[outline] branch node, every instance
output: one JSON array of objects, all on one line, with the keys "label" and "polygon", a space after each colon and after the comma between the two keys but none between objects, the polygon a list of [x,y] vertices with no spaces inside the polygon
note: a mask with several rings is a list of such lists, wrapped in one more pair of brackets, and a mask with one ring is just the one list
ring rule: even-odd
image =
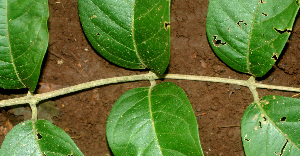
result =
[{"label": "branch node", "polygon": [[150,88],[153,88],[156,84],[156,79],[159,78],[154,72],[150,71],[149,72],[149,80],[151,85]]},{"label": "branch node", "polygon": [[255,81],[255,77],[251,76],[247,81],[248,83],[248,87],[252,94],[254,99],[254,103],[255,101],[258,105],[260,103],[259,96],[259,95],[256,89],[257,88],[256,85]]},{"label": "branch node", "polygon": [[34,97],[33,93],[29,91],[27,95],[27,96],[29,100],[29,104],[32,111],[32,119],[33,121],[37,121],[37,106],[36,106],[39,102],[39,100],[35,97]]}]

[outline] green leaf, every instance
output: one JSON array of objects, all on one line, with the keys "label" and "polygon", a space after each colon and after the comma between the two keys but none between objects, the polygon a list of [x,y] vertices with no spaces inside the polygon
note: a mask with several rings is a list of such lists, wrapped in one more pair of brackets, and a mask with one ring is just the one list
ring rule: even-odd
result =
[{"label": "green leaf", "polygon": [[30,88],[30,91],[34,91],[36,87],[39,78],[42,61],[47,49],[49,37],[47,27],[47,22],[49,14],[48,5],[48,0],[0,0],[0,87],[7,89]]},{"label": "green leaf", "polygon": [[172,83],[164,82],[152,88],[146,87],[133,89],[128,91],[120,97],[114,105],[108,118],[107,127],[107,137],[109,145],[115,155],[153,155],[157,156],[162,155],[172,155],[176,156],[191,155],[203,155],[200,143],[196,119],[191,106],[186,95],[182,89]]},{"label": "green leaf", "polygon": [[63,130],[52,124],[48,121],[44,120],[39,120],[35,122],[30,120],[21,123],[17,125],[7,134],[0,150],[0,155],[7,156],[15,155],[19,156],[24,155],[34,155],[38,156],[45,155],[49,156],[54,155],[62,155],[66,156],[68,155],[72,155],[76,156],[83,155],[70,137]]},{"label": "green leaf", "polygon": [[266,74],[274,64],[278,58],[292,30],[292,27],[296,17],[299,7],[296,2],[296,0],[210,0],[207,15],[207,35],[211,46],[219,58],[229,66],[234,69],[241,72],[250,74],[257,77],[260,77]]},{"label": "green leaf", "polygon": [[134,69],[143,69],[147,68],[158,74],[163,74],[165,71],[169,63],[170,51],[170,30],[169,26],[170,20],[170,0],[108,0],[79,0],[78,2],[80,19],[85,33],[92,46],[103,56],[110,61],[122,67]]},{"label": "green leaf", "polygon": [[300,155],[300,99],[286,97],[280,96],[265,96],[262,100],[260,105],[253,103],[248,107],[243,116],[241,126],[243,144],[246,156],[252,156],[288,155],[293,156]]}]

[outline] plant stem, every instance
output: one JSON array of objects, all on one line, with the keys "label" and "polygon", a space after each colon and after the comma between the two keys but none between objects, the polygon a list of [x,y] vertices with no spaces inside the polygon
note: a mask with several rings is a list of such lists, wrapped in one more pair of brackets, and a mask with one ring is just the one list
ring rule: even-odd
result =
[{"label": "plant stem", "polygon": [[80,84],[77,85],[64,88],[49,92],[40,94],[32,95],[34,96],[28,95],[24,97],[0,101],[0,107],[9,106],[20,104],[30,103],[34,99],[38,101],[40,101],[63,95],[65,95],[71,93],[92,88],[109,84],[112,84],[125,82],[140,81],[144,80],[159,79],[156,75],[152,73],[148,73],[148,74],[135,75],[129,76],[116,77],[104,79],[97,80]]},{"label": "plant stem", "polygon": [[37,121],[37,106],[35,106],[39,103],[34,103],[36,104],[30,104],[30,105],[32,112],[32,119],[33,121]]},{"label": "plant stem", "polygon": [[189,75],[173,74],[167,74],[162,78],[169,79],[188,80],[201,81],[214,82],[223,83],[234,84],[244,86],[248,86],[248,82],[244,80],[240,80],[224,78],[217,77],[201,76]]},{"label": "plant stem", "polygon": [[[240,80],[225,78],[214,77],[206,76],[185,75],[178,74],[167,74],[162,78],[169,79],[188,80],[200,81],[215,82],[222,83],[235,84],[237,85],[249,87],[249,82],[248,82],[245,80]],[[256,88],[261,88],[277,90],[295,92],[300,92],[300,88],[289,87],[281,86],[270,85],[266,84],[254,83],[253,86],[254,84]]]},{"label": "plant stem", "polygon": [[34,98],[32,98],[33,95],[31,91],[28,91],[27,97],[32,97],[30,98],[31,100],[29,102],[32,112],[32,119],[33,121],[37,121],[37,104],[39,103],[38,99]]},{"label": "plant stem", "polygon": [[254,99],[254,103],[255,101],[258,105],[260,102],[260,100],[259,95],[256,89],[257,87],[256,86],[255,79],[252,75],[247,81],[249,85],[248,87],[252,94]]},{"label": "plant stem", "polygon": [[[252,81],[248,80],[240,80],[224,78],[204,76],[187,75],[175,74],[166,74],[159,77],[150,71],[149,73],[145,74],[126,76],[103,79],[93,81],[84,83],[69,87],[45,93],[33,95],[28,95],[24,97],[0,101],[0,107],[10,106],[15,105],[28,103],[30,104],[44,100],[76,92],[101,86],[111,84],[120,83],[146,80],[154,83],[153,81],[159,79],[171,79],[186,80],[203,81],[212,82],[225,83],[234,84],[242,86],[245,86],[249,88],[253,94],[255,100],[259,99],[258,97],[258,93],[256,92],[256,88],[263,88],[279,90],[296,92],[300,92],[300,88],[287,87],[270,85],[265,84],[255,83],[254,77]],[[251,89],[252,86],[252,91]]]}]

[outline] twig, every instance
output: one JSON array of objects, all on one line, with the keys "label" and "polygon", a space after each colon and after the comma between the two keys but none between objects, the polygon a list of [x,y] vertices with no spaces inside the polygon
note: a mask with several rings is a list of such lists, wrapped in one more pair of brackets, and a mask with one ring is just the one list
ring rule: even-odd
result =
[{"label": "twig", "polygon": [[225,126],[218,126],[218,128],[229,128],[236,127],[240,127],[240,125],[227,125]]},{"label": "twig", "polygon": [[150,73],[144,74],[127,76],[117,77],[110,78],[97,80],[76,85],[45,93],[28,96],[13,99],[5,100],[0,101],[0,107],[10,106],[15,105],[28,103],[32,103],[32,100],[36,101],[40,101],[63,95],[97,87],[110,84],[129,82],[138,81],[151,81],[159,79],[177,79],[184,80],[205,81],[212,82],[225,83],[234,84],[248,87],[251,91],[254,97],[255,101],[259,101],[258,93],[256,92],[256,88],[262,88],[279,90],[295,92],[300,92],[300,88],[287,87],[281,86],[277,86],[257,83],[256,84],[254,78],[251,77],[248,81],[246,80],[240,80],[224,78],[204,76],[187,75],[173,74],[167,74],[160,76],[160,77],[151,72]]}]

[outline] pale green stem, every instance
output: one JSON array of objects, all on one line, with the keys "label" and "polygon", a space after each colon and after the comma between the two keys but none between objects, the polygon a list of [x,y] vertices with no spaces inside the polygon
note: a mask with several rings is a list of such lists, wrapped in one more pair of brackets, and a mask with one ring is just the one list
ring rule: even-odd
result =
[{"label": "pale green stem", "polygon": [[147,73],[149,74],[134,75],[130,76],[126,76],[110,78],[98,80],[80,84],[73,86],[64,88],[49,92],[40,94],[37,94],[33,96],[26,96],[24,97],[0,101],[0,107],[10,106],[20,104],[30,103],[31,101],[35,99],[35,100],[40,101],[67,94],[72,93],[83,90],[92,88],[109,84],[112,84],[125,82],[138,81],[155,79],[159,79],[156,75],[152,73]]},{"label": "pale green stem", "polygon": [[27,97],[32,97],[30,98],[31,100],[29,102],[32,112],[32,119],[33,121],[37,121],[37,104],[40,102],[35,98],[33,98],[34,94],[33,96],[32,92],[28,91]]},{"label": "pale green stem", "polygon": [[300,88],[287,87],[270,85],[265,84],[255,83],[254,77],[252,81],[239,80],[224,78],[204,76],[185,75],[177,74],[167,74],[160,77],[151,72],[146,74],[126,76],[110,78],[93,81],[57,90],[41,94],[39,94],[12,99],[0,101],[0,107],[10,106],[15,105],[28,103],[32,103],[32,100],[36,101],[40,101],[67,94],[72,93],[79,91],[97,87],[109,84],[122,83],[126,82],[141,81],[145,80],[150,81],[154,86],[154,80],[161,79],[173,79],[186,80],[203,81],[214,82],[234,84],[249,87],[249,88],[253,94],[255,100],[259,99],[258,95],[255,88],[263,88],[279,90],[287,91],[300,92]]},{"label": "pale green stem", "polygon": [[34,104],[30,104],[30,105],[32,112],[32,119],[33,121],[37,121],[37,105],[36,107],[37,103]]},{"label": "pale green stem", "polygon": [[[149,79],[151,85],[150,88],[151,90],[155,85],[156,87],[156,78],[154,77],[151,78],[153,79]],[[156,74],[150,71],[149,74],[156,75]],[[157,78],[158,78],[158,77],[157,76]]]},{"label": "pale green stem", "polygon": [[252,75],[248,80],[247,83],[248,81],[249,86],[248,87],[252,94],[254,99],[254,103],[255,101],[258,105],[260,102],[260,100],[259,95],[256,89],[257,87],[256,86],[255,79]]},{"label": "pale green stem", "polygon": [[[162,78],[169,79],[188,80],[202,81],[213,82],[226,83],[230,84],[234,84],[242,86],[249,86],[249,82],[245,80],[240,80],[225,78],[214,77],[206,76],[185,75],[178,74],[167,74]],[[254,84],[256,88],[261,88],[277,90],[287,91],[296,92],[300,92],[300,88],[289,87],[281,86],[270,85],[266,84],[254,83],[253,86]]]},{"label": "pale green stem", "polygon": [[176,74],[167,74],[162,77],[166,79],[170,79],[187,80],[202,81],[213,82],[226,83],[239,85],[244,86],[248,86],[248,85],[247,81],[243,80],[230,79],[226,78],[215,77],[205,76],[186,75]]}]

